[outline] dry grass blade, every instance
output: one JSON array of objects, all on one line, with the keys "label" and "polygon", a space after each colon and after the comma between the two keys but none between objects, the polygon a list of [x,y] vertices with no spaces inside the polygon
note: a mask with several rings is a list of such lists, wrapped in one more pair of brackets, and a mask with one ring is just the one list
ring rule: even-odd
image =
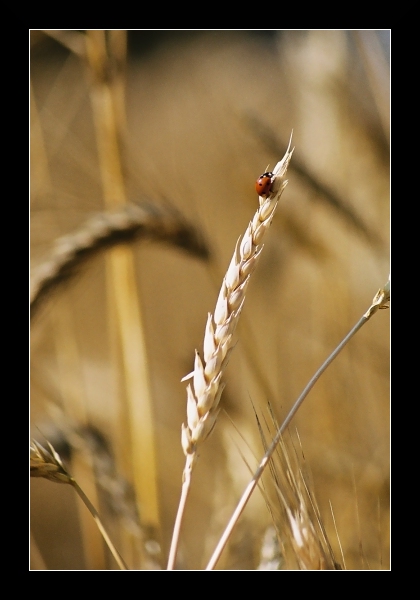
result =
[{"label": "dry grass blade", "polygon": [[31,275],[31,289],[30,294],[31,316],[33,316],[41,301],[62,282],[72,276],[78,266],[104,248],[109,248],[122,243],[127,243],[140,238],[147,238],[170,244],[183,250],[194,256],[205,259],[209,256],[208,250],[196,230],[184,220],[180,214],[171,208],[158,206],[145,202],[141,204],[132,204],[125,206],[119,210],[99,214],[91,218],[73,233],[57,239],[48,257],[34,269]]},{"label": "dry grass blade", "polygon": [[271,192],[265,197],[259,196],[259,207],[242,238],[238,239],[231,261],[220,290],[214,314],[209,314],[204,338],[203,359],[196,350],[194,370],[182,380],[193,379],[187,388],[187,424],[182,424],[182,445],[186,460],[183,476],[183,487],[169,558],[168,569],[173,569],[175,562],[177,545],[182,517],[189,488],[192,469],[197,456],[197,448],[206,438],[214,427],[219,410],[218,406],[224,386],[222,377],[233,343],[233,336],[243,305],[251,274],[255,268],[263,247],[263,238],[271,223],[281,195],[287,184],[285,176],[293,152],[290,148],[291,138],[284,156],[273,169]]},{"label": "dry grass blade", "polygon": [[314,493],[304,474],[296,452],[291,455],[288,450],[284,439],[282,439],[271,461],[276,477],[275,489],[281,514],[277,527],[277,531],[287,528],[288,534],[283,535],[283,540],[287,536],[293,552],[295,560],[300,570],[341,570],[341,566],[336,561],[324,527],[322,523]]},{"label": "dry grass blade", "polygon": [[[303,450],[299,455],[291,437],[281,439],[269,462],[269,473],[264,480],[264,484],[259,486],[274,524],[277,539],[273,540],[273,527],[268,528],[262,544],[260,570],[341,570],[341,566],[336,561],[323,524],[313,488],[304,466]],[[260,435],[264,449],[267,449],[267,435],[270,439],[278,426],[270,403],[268,404],[270,418],[264,419],[265,429],[254,407],[254,409]]]}]

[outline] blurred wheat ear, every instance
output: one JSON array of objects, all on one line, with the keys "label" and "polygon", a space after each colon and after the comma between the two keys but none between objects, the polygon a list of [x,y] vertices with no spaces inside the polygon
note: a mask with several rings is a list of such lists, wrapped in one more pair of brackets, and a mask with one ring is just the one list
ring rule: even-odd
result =
[{"label": "blurred wheat ear", "polygon": [[169,244],[186,252],[192,256],[201,259],[209,259],[209,250],[199,232],[183,218],[181,214],[169,206],[160,206],[149,201],[138,204],[128,204],[120,209],[93,216],[76,231],[56,240],[48,256],[34,268],[31,275],[30,305],[32,318],[43,300],[53,293],[58,285],[67,280],[77,272],[82,264],[103,250],[122,244],[128,244],[138,239],[150,239]]},{"label": "blurred wheat ear", "polygon": [[67,471],[64,466],[60,457],[51,444],[48,442],[48,451],[39,443],[33,440],[30,447],[30,471],[31,477],[41,477],[53,482],[69,484],[73,487],[91,514],[104,540],[121,570],[127,570],[128,568],[125,562],[113,544],[101,520],[97,511],[77,482]]},{"label": "blurred wheat ear", "polygon": [[[282,438],[270,460],[269,471],[264,480],[264,494],[268,508],[273,520],[273,524],[276,534],[277,544],[273,544],[271,537],[272,560],[276,560],[278,569],[292,570],[296,568],[300,570],[341,570],[342,567],[335,558],[333,550],[328,538],[317,503],[315,493],[304,464],[303,451],[299,454],[289,434],[286,440]],[[260,421],[258,423],[264,447],[267,448],[267,441]],[[273,420],[268,429],[272,435],[273,427],[277,429],[276,423],[270,410],[270,415]],[[267,549],[262,546],[262,553],[267,559]],[[268,543],[270,543],[270,534],[268,529]]]}]

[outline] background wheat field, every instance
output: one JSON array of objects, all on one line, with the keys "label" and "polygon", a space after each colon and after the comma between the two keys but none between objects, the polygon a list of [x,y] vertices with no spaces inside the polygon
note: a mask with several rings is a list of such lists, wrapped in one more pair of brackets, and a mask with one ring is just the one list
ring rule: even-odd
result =
[{"label": "background wheat field", "polygon": [[[201,351],[207,314],[212,312],[236,242],[259,206],[254,180],[283,157],[292,129],[294,150],[284,191],[247,294],[226,373],[220,413],[213,432],[200,448],[180,539],[177,569],[203,570],[265,447],[255,414],[266,429],[283,420],[311,376],[369,306],[376,291],[386,282],[389,271],[389,31],[34,31],[30,31],[31,257],[31,436],[44,445],[48,439],[99,512],[110,536],[131,570],[165,569],[180,492],[184,457],[180,441],[182,424],[186,419],[186,384],[179,381],[193,369],[195,348]],[[290,426],[289,446],[307,472],[327,538],[340,568],[354,570],[389,570],[389,311],[379,311],[354,337],[312,389]],[[117,568],[90,515],[71,487],[39,478],[31,478],[31,570],[108,570]],[[289,529],[282,524],[272,469],[243,513],[216,568],[228,570],[261,570],[264,541],[275,522],[278,569],[304,568],[287,556]]]}]

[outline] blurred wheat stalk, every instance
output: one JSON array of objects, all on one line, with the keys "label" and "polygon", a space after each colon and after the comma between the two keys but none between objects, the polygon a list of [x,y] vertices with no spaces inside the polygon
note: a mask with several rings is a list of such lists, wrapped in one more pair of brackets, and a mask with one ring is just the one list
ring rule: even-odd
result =
[{"label": "blurred wheat stalk", "polygon": [[[179,222],[158,210],[127,207],[126,185],[123,170],[123,150],[125,142],[125,93],[126,31],[97,31],[82,32],[47,32],[81,59],[86,69],[94,120],[104,203],[110,212],[106,217],[91,222],[75,236],[58,241],[53,258],[38,267],[34,274],[32,296],[35,304],[48,288],[58,281],[73,264],[117,233],[142,229],[163,239],[181,240]],[[158,535],[160,527],[155,448],[155,430],[141,307],[135,283],[135,268],[131,246],[114,246],[107,256],[107,267],[109,296],[112,308],[109,312],[110,326],[124,374],[124,383],[120,390],[121,405],[118,409],[121,428],[126,430],[121,437],[116,459],[118,467],[134,484],[137,508],[142,520],[142,525],[152,538]],[[89,416],[78,389],[74,391],[73,400],[68,393],[69,415],[81,425],[88,425]],[[123,539],[123,550],[132,565],[137,562],[140,548],[137,537],[127,530]],[[68,346],[59,353],[63,358],[69,354],[68,349],[73,335],[69,323],[69,315],[64,315],[64,328],[58,323]],[[63,374],[69,375],[78,362],[76,344],[71,360],[63,365]],[[87,478],[94,480],[92,467],[82,477],[84,486],[88,485]],[[91,488],[91,492],[96,498],[96,490]],[[79,461],[76,455],[72,460]]]}]

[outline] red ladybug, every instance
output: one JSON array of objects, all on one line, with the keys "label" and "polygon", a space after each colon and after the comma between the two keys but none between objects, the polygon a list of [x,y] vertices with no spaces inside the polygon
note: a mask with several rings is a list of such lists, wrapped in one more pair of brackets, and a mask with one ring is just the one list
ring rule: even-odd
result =
[{"label": "red ladybug", "polygon": [[266,197],[270,194],[273,182],[272,180],[273,174],[272,172],[265,172],[258,178],[255,184],[255,188],[259,196]]}]

